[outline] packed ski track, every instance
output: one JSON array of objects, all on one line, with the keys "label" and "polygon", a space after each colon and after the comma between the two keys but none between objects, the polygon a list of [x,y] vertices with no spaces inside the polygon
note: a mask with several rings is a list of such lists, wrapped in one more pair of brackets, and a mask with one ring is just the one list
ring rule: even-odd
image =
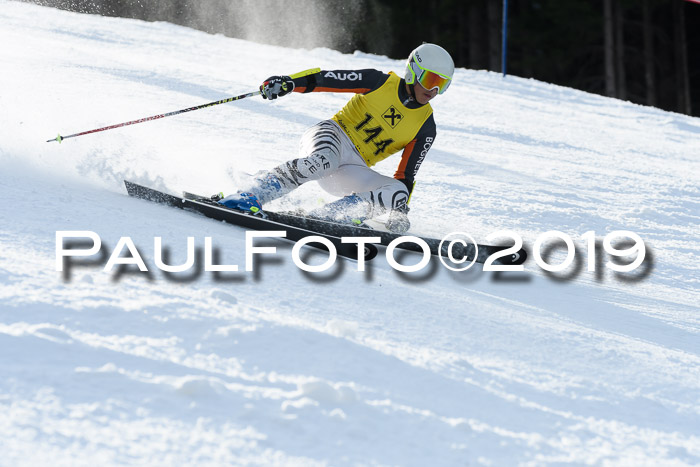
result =
[{"label": "packed ski track", "polygon": [[[127,197],[124,178],[171,193],[234,191],[241,177],[294,157],[303,129],[334,114],[350,96],[341,94],[296,94],[271,102],[256,98],[50,144],[47,139],[205,103],[255,90],[263,78],[313,68],[403,70],[403,62],[362,53],[346,55],[326,49],[294,50],[247,42],[167,24],[77,14],[24,3],[0,0],[0,411],[0,465],[562,465],[697,465],[700,461],[700,241],[700,120],[531,80],[460,68],[448,92],[433,101],[439,136],[421,168],[411,206],[412,233],[435,237],[462,230],[481,242],[499,229],[517,232],[530,250],[540,235],[556,229],[576,242],[576,262],[564,272],[548,274],[530,258],[523,272],[449,271],[436,259],[422,272],[399,274],[381,254],[361,273],[353,261],[340,260],[326,273],[305,273],[293,264],[290,242],[271,240],[278,253],[264,256],[252,272],[245,271],[245,231],[192,213]],[[615,229],[636,232],[647,244],[647,258],[637,271],[616,274],[600,259],[595,272],[587,271],[585,232],[593,231],[599,243]],[[154,237],[161,237],[172,265],[185,262],[189,236],[194,237],[200,261],[205,237],[211,237],[221,264],[239,264],[240,271],[215,274],[199,268],[171,275],[154,267]],[[63,272],[56,271],[56,231],[93,231],[103,240],[101,254]],[[150,269],[146,274],[134,267],[102,271],[121,237],[130,237]],[[269,209],[309,208],[333,199],[310,183]],[[376,168],[392,176],[397,160],[390,157]],[[548,259],[554,265],[564,260],[561,244]],[[309,250],[308,262],[323,262],[324,255]],[[410,253],[401,260],[414,265],[420,257]]]}]

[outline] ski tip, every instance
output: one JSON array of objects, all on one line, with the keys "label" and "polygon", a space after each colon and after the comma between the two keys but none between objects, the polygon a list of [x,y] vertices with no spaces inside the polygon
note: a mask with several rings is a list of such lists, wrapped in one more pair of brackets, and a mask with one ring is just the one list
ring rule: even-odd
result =
[{"label": "ski tip", "polygon": [[525,249],[522,249],[517,252],[512,254],[508,257],[510,261],[508,261],[504,264],[516,265],[520,265],[524,264],[528,257],[528,255]]},{"label": "ski tip", "polygon": [[365,244],[364,247],[364,257],[365,261],[370,261],[374,259],[378,254],[378,250],[376,246],[374,245],[369,244]]}]

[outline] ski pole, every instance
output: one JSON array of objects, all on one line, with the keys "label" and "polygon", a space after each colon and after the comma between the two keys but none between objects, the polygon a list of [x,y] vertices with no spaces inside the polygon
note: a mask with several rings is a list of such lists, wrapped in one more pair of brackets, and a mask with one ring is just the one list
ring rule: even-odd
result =
[{"label": "ski pole", "polygon": [[261,94],[260,90],[238,96],[225,99],[197,106],[179,110],[167,113],[143,118],[96,129],[86,131],[66,136],[61,136],[60,134],[54,139],[47,140],[47,142],[57,141],[60,143],[65,139],[71,138],[84,135],[108,130],[158,119],[208,107],[233,101],[260,94]]},{"label": "ski pole", "polygon": [[[117,128],[140,123],[180,114],[209,107],[234,101],[262,94],[260,90],[236,96],[196,106],[167,113],[143,118],[96,129],[86,131],[66,136],[59,135],[55,138],[47,140],[47,142],[57,141],[60,143],[66,139]],[[320,72],[320,68],[314,68],[290,75],[292,79]]]}]

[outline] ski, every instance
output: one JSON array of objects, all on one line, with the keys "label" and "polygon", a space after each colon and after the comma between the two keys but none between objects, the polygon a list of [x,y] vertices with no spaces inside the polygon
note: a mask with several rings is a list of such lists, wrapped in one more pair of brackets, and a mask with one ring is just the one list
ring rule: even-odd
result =
[{"label": "ski", "polygon": [[[275,222],[337,237],[360,237],[369,236],[381,238],[381,244],[386,246],[396,239],[411,234],[397,234],[369,228],[350,225],[289,213],[268,211],[264,211],[268,219]],[[516,252],[495,258],[492,264],[505,265],[521,265],[527,260],[527,253],[523,248]],[[477,246],[476,262],[483,263],[492,255],[496,255],[511,247],[479,244]],[[474,257],[475,248],[473,244],[462,245],[461,243],[455,243],[452,247],[452,257],[458,260],[465,259],[471,261]],[[449,242],[443,242],[439,239],[419,237],[428,244],[432,255],[441,255],[448,258]],[[206,204],[222,206],[209,198],[184,191],[183,196],[186,199]],[[423,251],[418,244],[411,242],[401,242],[396,248],[419,252]]]},{"label": "ski", "polygon": [[[129,196],[200,213],[207,217],[252,230],[273,230],[286,232],[286,240],[297,241],[310,236],[321,236],[330,240],[335,247],[338,255],[358,261],[358,245],[351,243],[342,243],[341,237],[321,231],[316,231],[300,225],[294,225],[282,222],[279,218],[263,217],[231,209],[202,197],[193,197],[189,199],[169,194],[128,181],[124,180],[127,192]],[[373,259],[378,253],[377,247],[372,244],[365,244],[363,253],[365,262]],[[309,245],[322,250],[327,251],[326,247],[319,243],[309,243]]]}]

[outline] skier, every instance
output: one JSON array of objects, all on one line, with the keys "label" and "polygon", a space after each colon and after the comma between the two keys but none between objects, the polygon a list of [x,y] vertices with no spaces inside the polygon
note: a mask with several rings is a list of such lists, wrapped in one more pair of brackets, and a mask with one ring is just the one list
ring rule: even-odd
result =
[{"label": "skier", "polygon": [[[425,43],[412,51],[407,60],[404,79],[392,72],[387,74],[374,69],[321,71],[315,74],[293,79],[287,76],[271,76],[259,87],[264,98],[273,100],[293,92],[350,92],[356,94],[332,119],[319,122],[303,135],[300,148],[300,157],[256,174],[249,186],[218,201],[223,205],[240,210],[258,212],[263,205],[292,191],[304,183],[315,179],[325,191],[342,198],[313,211],[308,215],[340,222],[361,225],[367,219],[389,213],[385,226],[390,232],[405,233],[411,225],[408,219],[408,202],[414,187],[414,178],[436,136],[436,127],[429,101],[447,90],[453,77],[454,63],[448,52],[438,45]],[[393,178],[382,175],[370,168],[380,161],[401,150],[403,154]]]}]

